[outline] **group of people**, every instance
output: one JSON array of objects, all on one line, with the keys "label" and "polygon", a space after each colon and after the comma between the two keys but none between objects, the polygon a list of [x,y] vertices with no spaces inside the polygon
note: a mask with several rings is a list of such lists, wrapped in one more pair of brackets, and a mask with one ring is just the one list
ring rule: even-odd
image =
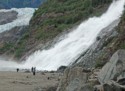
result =
[{"label": "group of people", "polygon": [[[36,75],[36,67],[32,67],[31,70],[31,72],[34,74],[32,75]],[[16,72],[19,72],[19,68],[15,69],[18,71]]]}]

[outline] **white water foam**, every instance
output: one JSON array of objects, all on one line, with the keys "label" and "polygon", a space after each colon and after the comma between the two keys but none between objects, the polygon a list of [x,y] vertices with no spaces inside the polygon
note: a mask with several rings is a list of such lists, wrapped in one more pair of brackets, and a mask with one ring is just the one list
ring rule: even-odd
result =
[{"label": "white water foam", "polygon": [[[67,37],[61,41],[55,44],[55,46],[47,50],[37,51],[35,53],[28,57],[28,58],[25,62],[21,67],[26,68],[32,68],[30,67],[34,66],[39,70],[57,70],[57,68],[63,65],[67,66],[72,63],[77,59],[79,55],[88,49],[95,41],[97,36],[103,28],[107,27],[108,26],[114,21],[120,18],[124,9],[124,6],[125,0],[117,0],[112,3],[106,13],[105,13],[100,17],[95,17],[91,18],[79,25],[77,29],[76,29],[72,32],[68,34],[67,33]],[[16,68],[18,64],[16,64],[15,66]],[[0,65],[4,65],[2,64],[0,63]],[[12,67],[14,67],[13,65]]]},{"label": "white water foam", "polygon": [[0,25],[0,33],[11,29],[17,26],[22,26],[29,25],[29,22],[31,18],[32,17],[34,12],[35,12],[35,9],[33,8],[22,8],[16,9],[18,8],[14,8],[10,9],[1,9],[0,12],[5,12],[12,11],[16,11],[18,14],[17,19],[12,22],[2,25]]}]

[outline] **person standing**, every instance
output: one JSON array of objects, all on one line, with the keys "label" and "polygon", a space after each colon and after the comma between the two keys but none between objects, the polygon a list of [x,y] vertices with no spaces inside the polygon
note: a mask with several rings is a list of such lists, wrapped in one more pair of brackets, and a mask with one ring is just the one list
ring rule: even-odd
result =
[{"label": "person standing", "polygon": [[17,68],[17,72],[19,72],[19,68]]},{"label": "person standing", "polygon": [[36,73],[36,67],[34,67],[33,70],[33,74],[35,77]]},{"label": "person standing", "polygon": [[31,71],[32,73],[34,68],[32,66]]}]

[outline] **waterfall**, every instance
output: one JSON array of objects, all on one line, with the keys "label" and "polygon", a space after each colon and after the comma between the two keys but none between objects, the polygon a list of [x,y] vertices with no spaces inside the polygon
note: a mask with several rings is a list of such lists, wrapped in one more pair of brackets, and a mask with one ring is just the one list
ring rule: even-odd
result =
[{"label": "waterfall", "polygon": [[9,23],[2,25],[0,25],[0,33],[5,31],[10,30],[15,27],[20,26],[24,26],[29,25],[29,22],[32,17],[34,12],[35,12],[35,9],[33,8],[24,8],[16,9],[18,8],[13,8],[11,9],[1,9],[0,12],[4,12],[15,11],[18,13],[17,18],[17,19]]},{"label": "waterfall", "polygon": [[86,21],[82,22],[78,27],[68,34],[66,36],[63,40],[55,44],[54,46],[47,50],[41,50],[37,51],[28,57],[24,64],[23,64],[19,67],[30,68],[33,66],[40,70],[57,70],[57,68],[63,65],[67,66],[75,61],[79,56],[79,55],[85,51],[95,42],[96,38],[101,31],[102,30],[106,27],[108,26],[114,21],[120,18],[124,9],[124,6],[125,0],[116,0],[118,1],[113,1],[109,8],[102,16],[98,17],[94,17],[90,18]]}]

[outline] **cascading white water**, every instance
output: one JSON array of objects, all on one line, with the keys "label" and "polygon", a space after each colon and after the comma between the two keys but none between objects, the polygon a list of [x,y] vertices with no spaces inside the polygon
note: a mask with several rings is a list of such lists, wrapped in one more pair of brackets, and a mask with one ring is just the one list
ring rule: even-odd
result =
[{"label": "cascading white water", "polygon": [[11,29],[17,26],[22,26],[29,25],[29,22],[31,18],[32,17],[34,12],[35,12],[35,9],[33,8],[21,8],[19,9],[14,8],[10,9],[6,10],[8,9],[1,9],[0,12],[5,12],[12,11],[16,11],[18,14],[17,19],[12,22],[2,25],[0,25],[0,33]]},{"label": "cascading white water", "polygon": [[[67,66],[68,65],[71,63],[73,63],[78,56],[85,51],[93,44],[96,39],[97,36],[102,29],[108,26],[114,21],[120,18],[124,9],[124,6],[125,0],[118,0],[113,2],[105,14],[104,14],[100,17],[94,17],[89,19],[81,24],[72,32],[68,34],[67,33],[67,37],[61,41],[55,44],[55,46],[47,50],[37,51],[35,53],[28,57],[24,64],[20,65],[15,65],[15,67],[19,66],[25,68],[31,68],[33,66],[37,67],[37,69],[42,70],[55,70],[59,67],[63,65]],[[4,65],[2,64],[0,63],[0,65]]]},{"label": "cascading white water", "polygon": [[107,12],[100,17],[95,17],[91,18],[87,21],[82,23],[79,27],[72,32],[68,34],[66,38],[60,42],[56,44],[55,45],[54,47],[48,50],[44,50],[40,51],[40,50],[36,52],[27,59],[25,65],[23,66],[28,67],[35,66],[39,69],[44,70],[55,70],[62,65],[66,65],[66,66],[75,61],[75,60],[80,54],[88,49],[91,44],[95,41],[97,36],[102,29],[106,27],[110,24],[115,20],[119,18],[121,15],[124,8],[124,4],[125,0],[118,0],[113,2]]}]

